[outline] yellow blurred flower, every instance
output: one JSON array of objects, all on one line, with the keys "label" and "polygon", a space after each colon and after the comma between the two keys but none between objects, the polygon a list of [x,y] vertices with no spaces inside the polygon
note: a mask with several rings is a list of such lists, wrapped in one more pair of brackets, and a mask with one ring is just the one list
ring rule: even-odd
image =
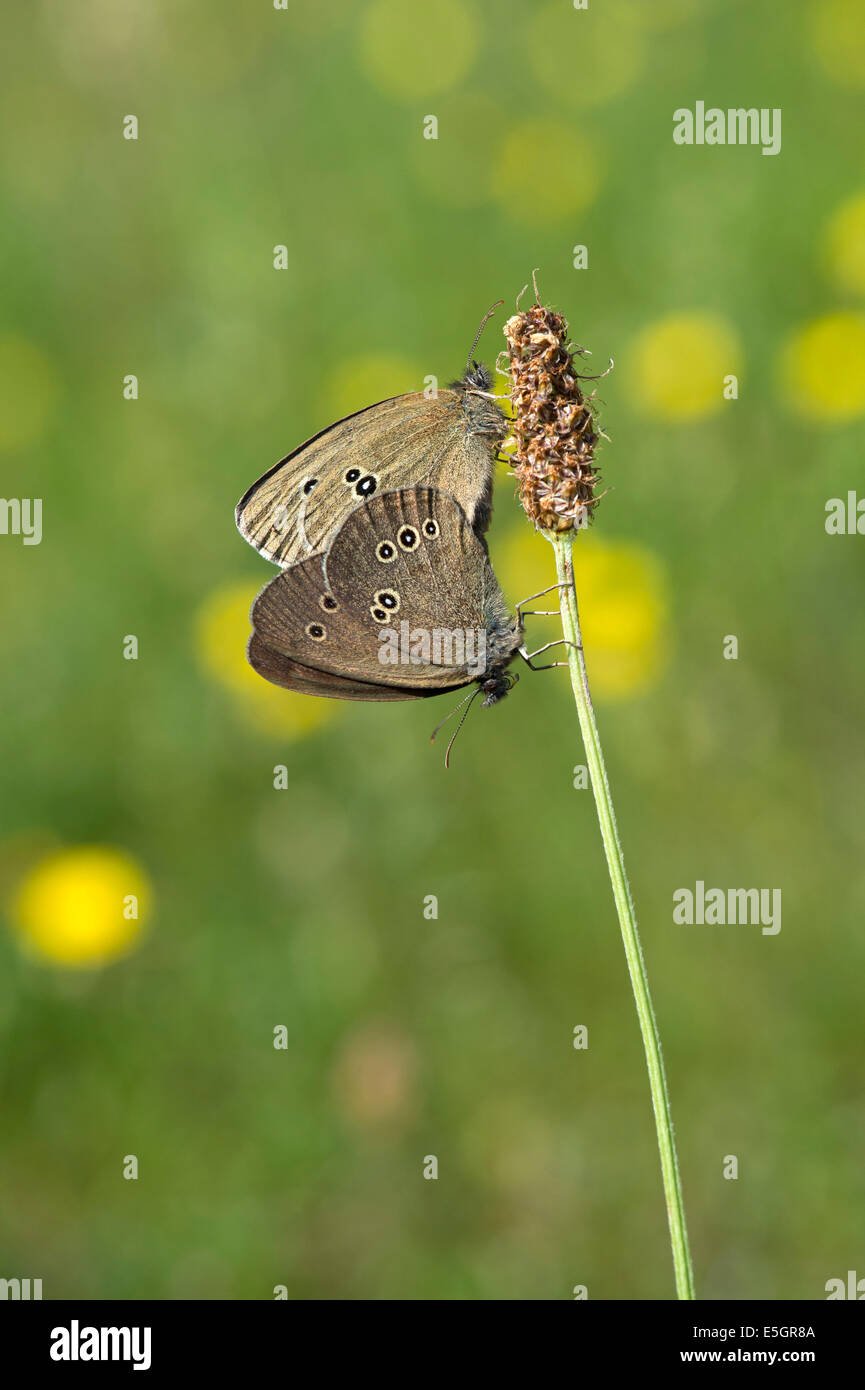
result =
[{"label": "yellow blurred flower", "polygon": [[56,964],[78,968],[100,967],[129,953],[138,941],[150,909],[151,893],[149,882],[141,866],[124,851],[102,846],[81,846],[52,853],[37,863],[20,885],[11,905],[11,918],[27,949]]},{"label": "yellow blurred flower", "polygon": [[637,338],[631,352],[631,372],[635,399],[645,413],[655,418],[683,422],[705,418],[720,411],[724,404],[724,379],[729,375],[741,376],[742,356],[738,336],[726,321],[710,313],[690,312],[669,315],[648,326]]},{"label": "yellow blurred flower", "polygon": [[848,199],[837,208],[827,226],[824,239],[824,258],[831,276],[842,290],[860,294],[865,293],[865,191]]},{"label": "yellow blurred flower", "polygon": [[[326,393],[322,402],[322,412],[335,421],[377,402],[407,392],[424,389],[424,377],[429,373],[434,373],[434,366],[425,371],[407,359],[397,355],[371,353],[345,361],[328,374]],[[446,370],[437,382],[440,388],[460,373]]]},{"label": "yellow blurred flower", "polygon": [[817,421],[845,421],[865,414],[865,317],[852,312],[835,312],[823,316],[798,329],[783,349],[780,358],[780,373],[782,389],[794,411],[805,418]]},{"label": "yellow blurred flower", "polygon": [[828,76],[843,86],[854,88],[865,86],[865,7],[860,0],[816,0],[808,8],[813,40],[813,47],[819,62]]},{"label": "yellow blurred flower", "polygon": [[337,702],[324,698],[299,694],[270,684],[250,667],[246,658],[246,648],[251,632],[249,613],[254,599],[266,580],[276,572],[269,569],[262,575],[262,584],[236,582],[219,587],[202,605],[196,617],[195,643],[199,661],[206,672],[234,697],[242,713],[266,733],[301,737],[329,719],[336,713]]},{"label": "yellow blurred flower", "polygon": [[600,183],[597,160],[590,142],[561,123],[560,118],[534,118],[515,126],[505,137],[494,163],[491,179],[491,191],[505,212],[513,221],[533,226],[562,222],[582,212],[595,201]]},{"label": "yellow blurred flower", "polygon": [[[668,662],[670,643],[667,577],[659,559],[645,548],[631,543],[601,540],[596,534],[584,531],[577,536],[574,547],[575,575],[585,653],[593,696],[613,699],[640,695],[654,685]],[[547,542],[526,525],[509,534],[495,552],[495,569],[511,601],[519,601],[555,582],[554,555]],[[530,639],[529,650],[561,634],[545,628],[537,643]],[[563,647],[542,656],[540,661],[565,659]],[[555,591],[543,601],[529,607],[557,607]],[[531,633],[540,620],[529,617],[526,621]]]},{"label": "yellow blurred flower", "polygon": [[424,0],[422,12],[401,0],[373,0],[363,18],[360,39],[360,61],[372,82],[390,96],[415,102],[456,85],[465,75],[474,61],[479,41],[479,30],[473,9],[462,0]]},{"label": "yellow blurred flower", "polygon": [[31,444],[41,436],[48,422],[56,393],[56,378],[52,366],[42,351],[35,344],[13,335],[1,335],[0,340],[0,382],[2,386],[2,404],[0,408],[0,450],[11,450]]},{"label": "yellow blurred flower", "polygon": [[[578,11],[561,0],[553,0],[531,16],[527,38],[527,54],[541,91],[555,91],[559,98],[583,106],[597,105],[609,101],[631,85],[645,62],[646,50],[644,36],[634,16],[647,6],[644,0],[635,5],[619,0],[615,6],[590,5],[586,11]],[[567,163],[561,163],[560,178],[568,168]],[[548,139],[553,140],[548,126]]]}]

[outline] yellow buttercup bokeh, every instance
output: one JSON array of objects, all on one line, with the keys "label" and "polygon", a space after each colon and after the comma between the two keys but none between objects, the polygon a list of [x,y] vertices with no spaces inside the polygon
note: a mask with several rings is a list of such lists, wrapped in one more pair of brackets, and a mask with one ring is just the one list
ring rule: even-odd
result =
[{"label": "yellow buttercup bokeh", "polygon": [[794,413],[810,420],[841,423],[861,416],[865,411],[865,315],[843,311],[823,315],[798,329],[782,349],[779,368],[782,391]]},{"label": "yellow buttercup bokeh", "polygon": [[[534,226],[565,222],[580,213],[594,202],[600,185],[600,162],[593,152],[593,143],[585,134],[560,125],[551,133],[550,123],[542,117],[533,117],[514,126],[505,137],[496,156],[491,177],[491,190],[508,218],[517,223]],[[563,168],[569,171],[568,179],[561,176]]]},{"label": "yellow buttercup bokeh", "polygon": [[152,894],[149,881],[142,867],[126,852],[108,846],[80,846],[55,852],[40,860],[23,879],[13,899],[10,916],[25,949],[57,965],[81,968],[101,967],[128,954],[137,943],[150,912]]},{"label": "yellow buttercup bokeh", "polygon": [[815,0],[807,9],[814,52],[820,65],[827,76],[844,87],[855,88],[865,86],[865,9],[860,0]]},{"label": "yellow buttercup bokeh", "polygon": [[432,96],[457,84],[465,75],[473,63],[481,38],[473,8],[462,0],[424,0],[422,30],[418,28],[417,11],[400,0],[374,0],[364,14],[360,35],[360,59],[366,74],[380,90],[395,98],[414,102],[420,97]]},{"label": "yellow buttercup bokeh", "polygon": [[632,347],[630,357],[630,375],[634,401],[645,414],[658,419],[684,423],[702,419],[718,413],[725,404],[725,379],[730,376],[741,377],[742,353],[737,334],[725,320],[714,314],[699,312],[670,314],[645,328]]},{"label": "yellow buttercup bokeh", "polygon": [[865,294],[865,192],[860,192],[844,201],[835,211],[829,221],[824,236],[823,251],[826,267],[832,279],[841,290],[859,295]]},{"label": "yellow buttercup bokeh", "polygon": [[[575,575],[585,653],[593,697],[615,699],[641,695],[655,684],[668,663],[670,646],[668,584],[661,561],[646,548],[629,542],[603,540],[589,532],[579,532],[574,541]],[[495,552],[496,572],[512,604],[556,582],[553,550],[543,538],[526,526],[515,530],[501,541]],[[528,607],[556,609],[556,591]],[[565,648],[556,648],[538,660],[565,660]],[[538,620],[527,618],[530,651],[535,644],[533,634]],[[560,634],[544,628],[538,642],[542,644]]]}]

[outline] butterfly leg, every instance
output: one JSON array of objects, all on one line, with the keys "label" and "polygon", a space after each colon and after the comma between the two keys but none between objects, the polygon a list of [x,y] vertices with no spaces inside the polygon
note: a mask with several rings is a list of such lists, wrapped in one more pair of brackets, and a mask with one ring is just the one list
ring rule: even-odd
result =
[{"label": "butterfly leg", "polygon": [[560,583],[552,585],[545,589],[529,596],[516,605],[516,617],[521,620],[525,606],[528,602],[532,601],[549,593],[567,586]]},{"label": "butterfly leg", "polygon": [[[524,646],[519,648],[519,654],[533,670],[549,669],[552,667],[548,666],[536,667],[532,665],[532,658],[537,656],[557,645],[568,645],[579,651],[581,648],[566,639],[557,639],[546,644],[532,653],[528,653]],[[554,662],[551,666],[560,666],[567,665],[567,662]]]},{"label": "butterfly leg", "polygon": [[470,394],[480,396],[490,400],[501,401],[510,401],[510,395],[507,393],[499,395],[493,392],[481,390],[475,388],[467,389],[466,394]]},{"label": "butterfly leg", "polygon": [[537,656],[557,645],[568,645],[579,651],[581,647],[567,639],[557,639],[545,644],[531,653],[525,653],[523,648],[520,648],[520,653],[528,658]]}]

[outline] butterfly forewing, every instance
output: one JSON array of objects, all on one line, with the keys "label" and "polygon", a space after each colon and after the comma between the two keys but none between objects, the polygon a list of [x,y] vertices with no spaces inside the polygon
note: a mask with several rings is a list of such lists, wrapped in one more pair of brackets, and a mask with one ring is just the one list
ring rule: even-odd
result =
[{"label": "butterfly forewing", "polygon": [[420,392],[390,398],[343,419],[306,442],[261,477],[237,504],[236,520],[239,531],[262,555],[285,568],[322,551],[352,511],[374,496],[397,488],[425,484],[446,489],[460,504],[478,535],[488,526],[493,472],[498,443],[506,431],[499,407],[470,386],[487,378],[482,372],[430,397]]}]

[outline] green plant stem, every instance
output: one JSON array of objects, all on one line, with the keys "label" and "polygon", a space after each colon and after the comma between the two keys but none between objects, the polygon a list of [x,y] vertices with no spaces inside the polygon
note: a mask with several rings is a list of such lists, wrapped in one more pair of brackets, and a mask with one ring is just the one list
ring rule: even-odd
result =
[{"label": "green plant stem", "polygon": [[615,815],[589,688],[581,637],[572,556],[573,531],[549,535],[555,550],[564,638],[568,643],[568,663],[595,800],[647,1062],[665,1195],[678,1299],[695,1299],[692,1269],[670,1107],[659,1034],[650,995],[648,980],[637,928],[636,915],[626,875]]}]

